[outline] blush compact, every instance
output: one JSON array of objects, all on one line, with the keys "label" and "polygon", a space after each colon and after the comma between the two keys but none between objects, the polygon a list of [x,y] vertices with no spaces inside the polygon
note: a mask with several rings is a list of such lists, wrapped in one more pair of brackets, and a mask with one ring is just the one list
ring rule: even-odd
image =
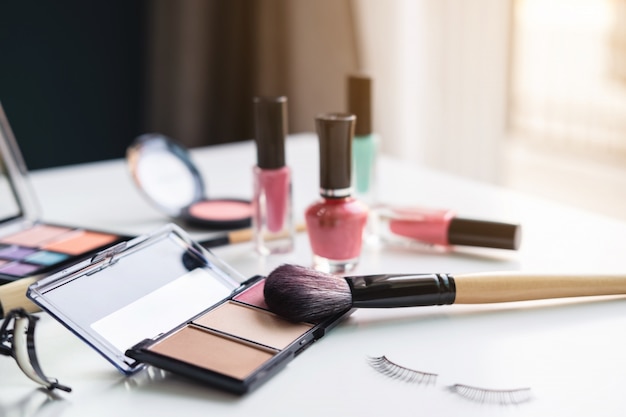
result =
[{"label": "blush compact", "polygon": [[94,257],[67,270],[47,277],[31,285],[27,294],[29,298],[102,355],[124,374],[132,374],[150,365],[232,393],[243,394],[260,386],[347,316],[349,311],[317,322],[299,323],[289,321],[269,311],[263,296],[265,276],[245,278],[211,252],[202,247],[177,225],[169,224],[157,231],[108,248]]},{"label": "blush compact", "polygon": [[171,218],[182,222],[187,225],[202,228],[222,230],[247,228],[251,226],[252,212],[252,204],[249,200],[234,198],[207,198],[205,192],[205,184],[199,171],[193,162],[188,151],[168,137],[154,132],[137,137],[127,149],[126,157],[133,181],[142,194],[151,204]]}]

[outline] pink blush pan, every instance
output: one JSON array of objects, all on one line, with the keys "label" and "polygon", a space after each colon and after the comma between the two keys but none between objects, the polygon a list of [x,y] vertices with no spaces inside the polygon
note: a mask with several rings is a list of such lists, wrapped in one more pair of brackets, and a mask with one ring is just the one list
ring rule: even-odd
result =
[{"label": "pink blush pan", "polygon": [[261,280],[245,291],[241,293],[234,297],[235,300],[244,303],[258,307],[266,310],[270,310],[269,309],[265,302],[264,293],[264,288],[265,280]]},{"label": "pink blush pan", "polygon": [[228,221],[235,219],[250,217],[251,213],[251,205],[247,202],[231,200],[206,200],[193,204],[190,208],[189,212],[196,217],[207,219],[225,220]]},{"label": "pink blush pan", "polygon": [[189,223],[195,225],[219,229],[233,229],[250,227],[251,223],[252,210],[252,206],[251,202],[245,200],[231,199],[205,199],[193,203],[184,210],[182,214],[183,219]]}]

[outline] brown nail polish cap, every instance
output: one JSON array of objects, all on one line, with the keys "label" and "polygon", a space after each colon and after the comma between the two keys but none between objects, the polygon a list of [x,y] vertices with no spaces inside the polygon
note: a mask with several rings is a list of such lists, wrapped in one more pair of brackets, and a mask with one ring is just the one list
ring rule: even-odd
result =
[{"label": "brown nail polish cap", "polygon": [[361,136],[370,135],[372,131],[371,87],[372,81],[369,76],[353,74],[348,77],[348,112],[355,115],[357,118],[355,129],[355,136]]},{"label": "brown nail polish cap", "polygon": [[[351,194],[352,145],[356,116],[351,114],[343,113],[323,113],[316,116],[316,128],[319,139],[320,177],[320,188],[323,195],[330,196],[346,196]],[[342,190],[337,194],[333,194],[333,190]],[[323,191],[327,191],[326,195]]]},{"label": "brown nail polish cap", "polygon": [[255,137],[257,153],[257,167],[264,169],[276,169],[285,166],[285,141],[287,134],[287,97],[283,96],[276,97],[255,97],[253,101],[254,106]]}]

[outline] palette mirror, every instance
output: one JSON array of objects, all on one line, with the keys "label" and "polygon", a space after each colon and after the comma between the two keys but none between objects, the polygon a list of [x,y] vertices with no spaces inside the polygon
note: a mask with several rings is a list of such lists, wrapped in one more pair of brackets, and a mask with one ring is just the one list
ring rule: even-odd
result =
[{"label": "palette mirror", "polygon": [[[7,170],[1,154],[0,155],[0,218],[5,219],[15,218],[20,215],[20,208],[18,204],[9,179]],[[0,153],[2,153],[1,148]]]},{"label": "palette mirror", "polygon": [[137,363],[124,355],[127,349],[144,338],[160,334],[229,295],[239,284],[241,277],[216,259],[199,258],[186,239],[168,229],[153,238],[129,242],[129,247],[111,248],[111,255],[102,254],[94,261],[88,260],[76,266],[77,273],[54,275],[39,282],[33,287],[34,301],[48,309],[74,332],[93,346],[123,372],[132,372]]},{"label": "palette mirror", "polygon": [[119,234],[84,229],[79,227],[49,224],[41,221],[36,199],[30,187],[27,170],[3,109],[0,104],[0,284],[17,280],[21,278],[44,275],[61,269],[108,246],[130,238]]}]

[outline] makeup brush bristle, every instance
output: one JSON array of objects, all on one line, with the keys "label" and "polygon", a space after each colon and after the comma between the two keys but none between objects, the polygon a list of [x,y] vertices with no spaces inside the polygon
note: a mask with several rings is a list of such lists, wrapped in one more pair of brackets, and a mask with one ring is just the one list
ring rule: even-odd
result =
[{"label": "makeup brush bristle", "polygon": [[315,322],[350,309],[352,305],[352,296],[350,288],[346,280],[342,277],[324,273],[308,268],[289,264],[285,264],[278,267],[268,275],[265,282],[264,293],[265,301],[271,311],[289,320],[297,322]]}]

